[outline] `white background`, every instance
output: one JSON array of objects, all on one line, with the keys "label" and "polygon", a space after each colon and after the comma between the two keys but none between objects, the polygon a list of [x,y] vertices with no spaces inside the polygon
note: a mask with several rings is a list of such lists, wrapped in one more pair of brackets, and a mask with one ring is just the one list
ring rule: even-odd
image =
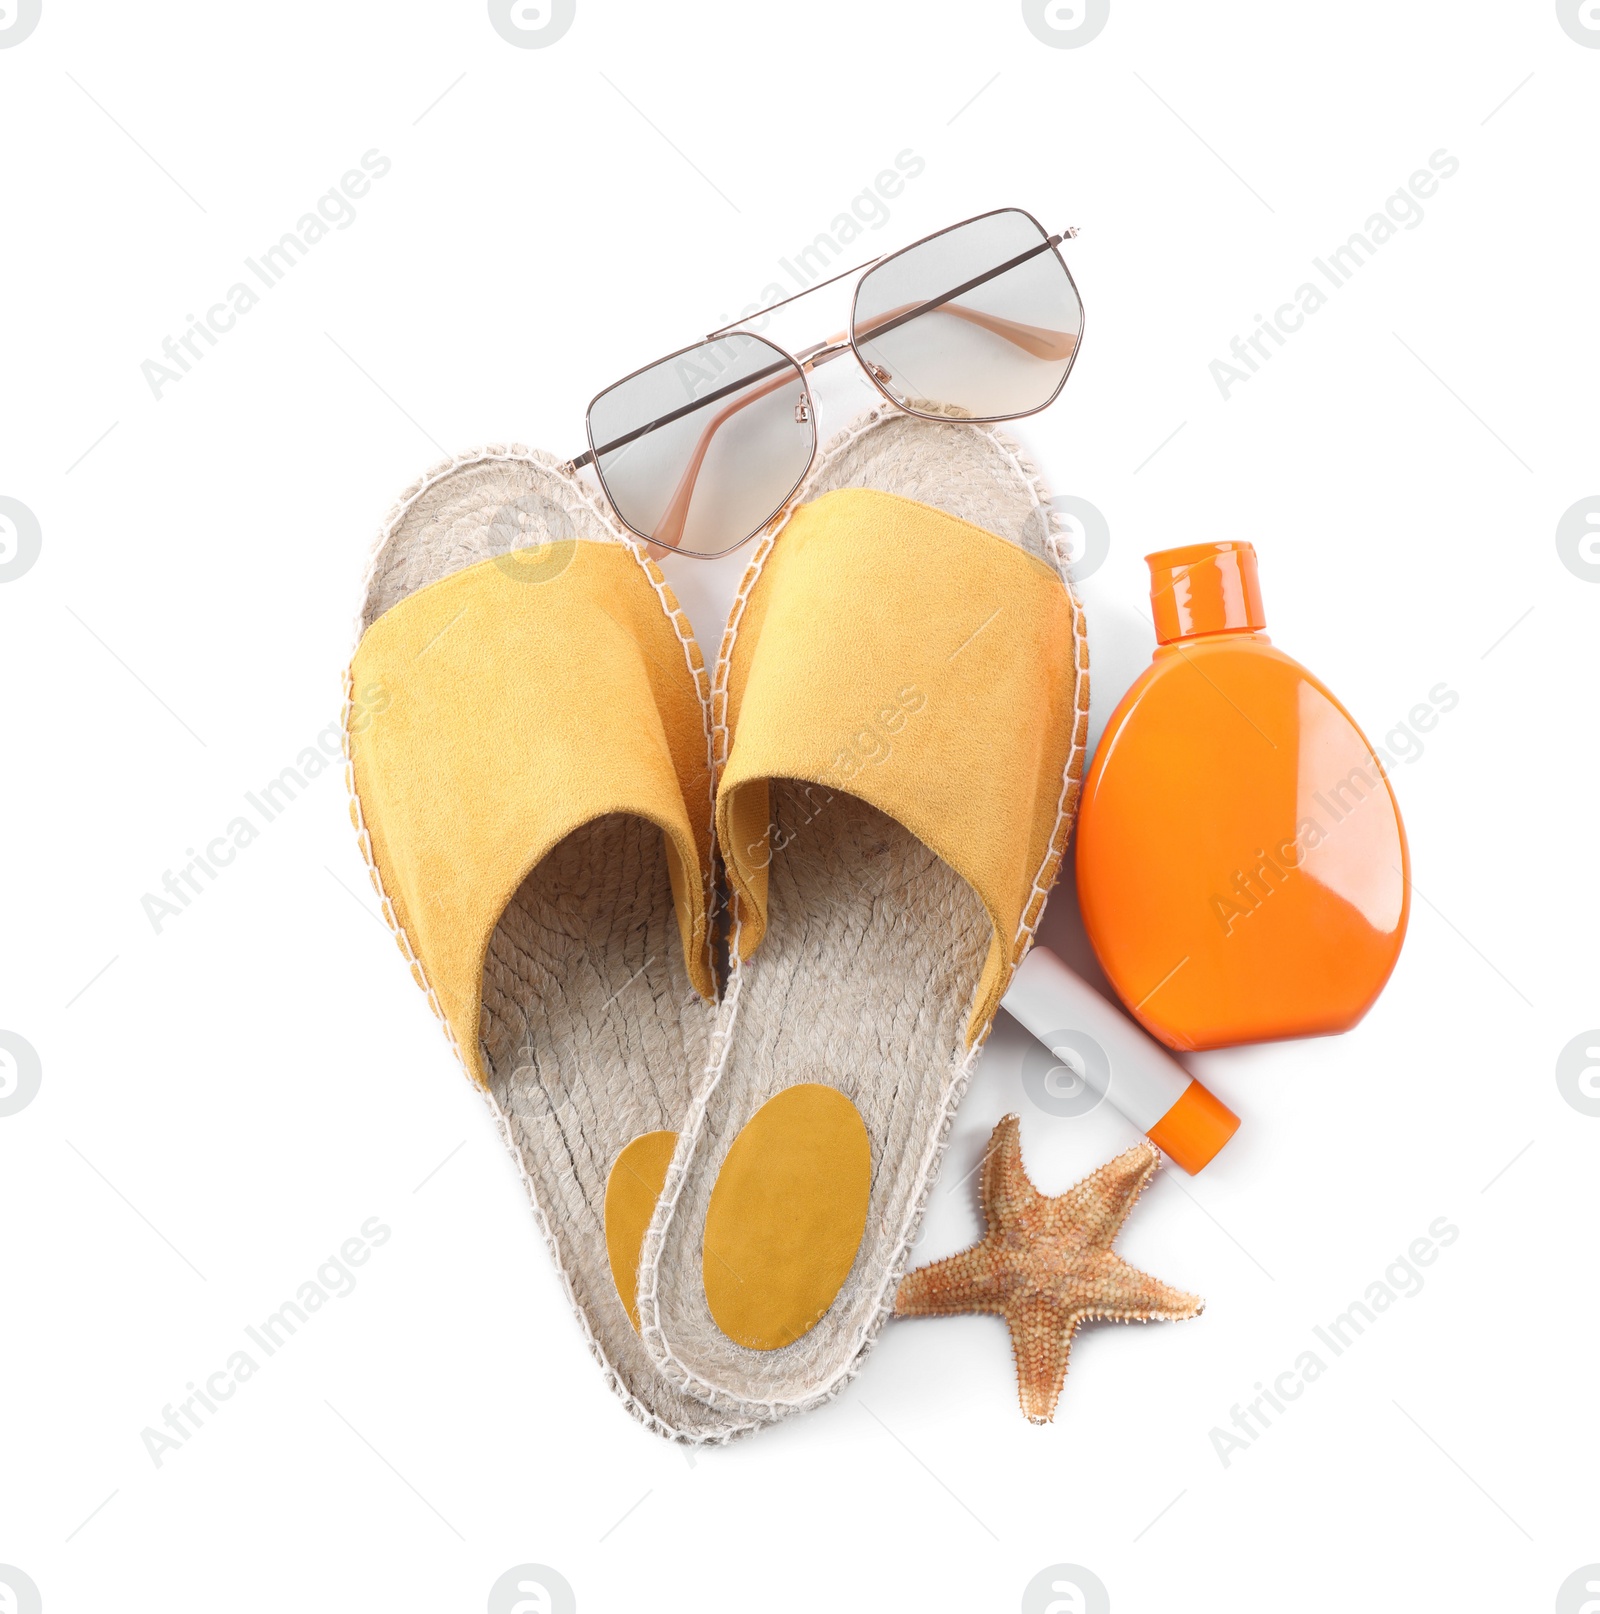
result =
[{"label": "white background", "polygon": [[[37,31],[0,57],[0,489],[38,517],[41,558],[0,590],[5,786],[0,1023],[39,1051],[41,1092],[0,1124],[0,1557],[36,1581],[46,1610],[478,1609],[510,1565],[556,1565],[585,1609],[1018,1608],[1028,1581],[1056,1562],[1089,1566],[1117,1611],[1553,1607],[1563,1580],[1599,1557],[1594,1187],[1600,1124],[1561,1098],[1557,1053],[1596,1023],[1596,588],[1560,563],[1556,522],[1599,487],[1596,390],[1600,54],[1569,39],[1551,2],[1302,6],[1117,0],[1099,37],[1069,50],[1038,41],[1015,3],[579,3],[571,31],[547,49],[513,49],[476,4],[44,5]],[[446,451],[512,440],[572,453],[596,388],[738,313],[903,150],[926,161],[860,257],[1004,203],[1084,230],[1068,252],[1088,309],[1084,354],[1060,402],[1019,431],[1055,489],[1093,501],[1110,523],[1110,558],[1087,582],[1096,733],[1151,649],[1142,554],[1180,541],[1245,537],[1258,545],[1270,630],[1381,739],[1442,681],[1460,697],[1396,777],[1419,888],[1405,953],[1383,999],[1349,1036],[1201,1056],[1193,1067],[1245,1117],[1239,1137],[1198,1180],[1164,1170],[1125,1228],[1123,1254],[1209,1302],[1194,1323],[1083,1331],[1054,1426],[1023,1422],[1003,1325],[985,1317],[894,1325],[836,1404],[731,1448],[686,1456],[625,1417],[580,1341],[506,1155],[379,925],[332,768],[158,936],[140,902],[334,720],[366,550],[391,498]],[[1134,1139],[1109,1109],[1072,1122],[1030,1108],[1018,1077],[1025,1038],[1004,1022],[981,1063],[917,1255],[943,1256],[981,1232],[968,1171],[995,1119],[1014,1108],[1040,1186],[1057,1192]],[[335,1301],[158,1470],[139,1437],[373,1215],[393,1234]],[[393,169],[309,257],[157,402],[139,369],[373,147]],[[1207,370],[1442,148],[1460,172],[1229,401]],[[1461,1236],[1402,1300],[1226,1468],[1210,1436],[1442,1215]],[[738,567],[672,570],[710,651]],[[815,340],[842,322],[838,289],[804,302],[778,334]],[[1071,889],[1062,887],[1043,935],[1082,962]],[[863,383],[824,396],[826,433],[869,400]]]}]

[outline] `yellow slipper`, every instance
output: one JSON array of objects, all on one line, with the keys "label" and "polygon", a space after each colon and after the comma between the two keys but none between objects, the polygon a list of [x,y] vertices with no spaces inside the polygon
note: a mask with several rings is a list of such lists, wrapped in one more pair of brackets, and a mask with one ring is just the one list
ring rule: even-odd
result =
[{"label": "yellow slipper", "polygon": [[1039,921],[1075,811],[1087,732],[1088,695],[1085,629],[1043,485],[1007,439],[988,425],[873,413],[830,446],[809,478],[794,515],[756,548],[725,632],[712,702],[718,753],[717,836],[732,895],[732,971],[719,1012],[711,1064],[684,1121],[641,1256],[637,1301],[643,1339],[660,1372],[736,1425],[781,1417],[832,1397],[858,1368],[891,1307],[956,1108],[1011,975]]},{"label": "yellow slipper", "polygon": [[[723,1439],[739,1427],[661,1376],[642,1347],[631,1311],[634,1263],[666,1161],[649,1162],[681,1120],[708,1056],[715,990],[708,943],[711,819],[708,677],[688,624],[658,570],[549,455],[491,448],[442,465],[407,492],[385,525],[370,569],[347,687],[346,736],[352,819],[388,924],[469,1078],[481,1089],[522,1172],[535,1212],[591,1349],[629,1410],[664,1436]],[[608,1212],[607,1185],[632,1145]]]}]

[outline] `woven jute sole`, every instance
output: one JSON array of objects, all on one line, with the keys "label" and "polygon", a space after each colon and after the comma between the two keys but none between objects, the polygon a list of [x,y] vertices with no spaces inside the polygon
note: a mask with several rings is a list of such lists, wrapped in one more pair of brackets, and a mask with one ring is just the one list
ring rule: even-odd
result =
[{"label": "woven jute sole", "polygon": [[[714,1012],[695,992],[685,969],[661,830],[630,815],[603,816],[566,837],[527,878],[504,911],[488,948],[479,1036],[489,1084],[485,1097],[517,1167],[585,1338],[612,1387],[635,1416],[666,1438],[692,1442],[724,1440],[751,1425],[718,1414],[655,1369],[622,1305],[608,1263],[603,1214],[608,1173],[621,1148],[641,1133],[678,1128],[708,1060]],[[365,587],[357,638],[378,616],[417,589],[491,556],[509,555],[537,587],[540,541],[558,544],[572,538],[623,545],[633,553],[676,632],[705,714],[710,755],[709,677],[686,620],[658,570],[553,457],[513,446],[464,454],[436,468],[403,495],[380,534]],[[541,703],[562,698],[560,689],[528,691],[528,721],[536,723]],[[710,798],[689,804],[690,813],[711,814]],[[606,713],[596,712],[596,742],[603,741]]]},{"label": "woven jute sole", "polygon": [[[854,796],[775,780],[772,790],[768,930],[749,962],[733,966],[718,1016],[706,1075],[681,1121],[679,1143],[642,1252],[638,1301],[644,1343],[664,1376],[717,1409],[728,1432],[814,1407],[837,1394],[854,1374],[887,1318],[959,1103],[989,1027],[968,1048],[966,1032],[991,932],[973,889],[899,824]],[[865,1122],[871,1145],[872,1179],[865,1233],[848,1279],[819,1323],[791,1345],[760,1352],[733,1343],[714,1322],[701,1280],[704,1231],[711,1192],[730,1146],[757,1110],[778,1092],[803,1082],[827,1083],[849,1098]],[[1086,636],[1048,495],[1033,469],[1000,431],[970,422],[930,422],[876,409],[836,438],[821,455],[796,503],[845,487],[877,488],[927,503],[999,535],[1052,565],[1073,604],[1075,737],[1060,785],[1055,835],[1034,884],[1047,891],[1056,873],[1081,781],[1088,698]],[[720,713],[744,604],[782,526],[758,545],[724,634],[713,700]],[[714,730],[718,767],[727,761],[730,735]],[[735,958],[742,915],[735,897],[732,916]]]}]

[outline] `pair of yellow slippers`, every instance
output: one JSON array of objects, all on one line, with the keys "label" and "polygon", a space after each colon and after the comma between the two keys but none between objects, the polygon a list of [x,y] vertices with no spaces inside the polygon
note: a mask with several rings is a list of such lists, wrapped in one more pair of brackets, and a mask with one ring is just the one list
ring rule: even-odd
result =
[{"label": "pair of yellow slippers", "polygon": [[345,719],[352,819],[387,921],[461,1062],[496,1114],[594,1355],[631,1411],[663,1436],[720,1441],[828,1400],[852,1377],[890,1312],[955,1110],[1010,977],[1037,925],[1075,810],[1089,712],[1084,626],[1045,489],[1014,447],[991,426],[873,411],[821,452],[788,515],[757,541],[711,670],[658,567],[582,484],[549,455],[506,447],[460,456],[408,489],[381,533],[366,583]]}]

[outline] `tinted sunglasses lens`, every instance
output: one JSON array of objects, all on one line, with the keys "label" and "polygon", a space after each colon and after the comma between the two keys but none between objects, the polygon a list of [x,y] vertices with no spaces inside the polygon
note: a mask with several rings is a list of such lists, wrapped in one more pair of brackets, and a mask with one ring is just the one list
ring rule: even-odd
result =
[{"label": "tinted sunglasses lens", "polygon": [[989,418],[1012,418],[1042,407],[1057,394],[1073,362],[1082,328],[1082,306],[1068,272],[1037,223],[1024,213],[1008,210],[964,223],[903,251],[871,270],[857,288],[851,331],[859,356],[893,400],[913,412]]},{"label": "tinted sunglasses lens", "polygon": [[723,554],[759,531],[783,506],[810,464],[816,440],[804,377],[792,359],[763,339],[738,332],[676,354],[614,385],[591,403],[588,424],[597,472],[617,513],[632,530],[662,546],[705,555]]}]

